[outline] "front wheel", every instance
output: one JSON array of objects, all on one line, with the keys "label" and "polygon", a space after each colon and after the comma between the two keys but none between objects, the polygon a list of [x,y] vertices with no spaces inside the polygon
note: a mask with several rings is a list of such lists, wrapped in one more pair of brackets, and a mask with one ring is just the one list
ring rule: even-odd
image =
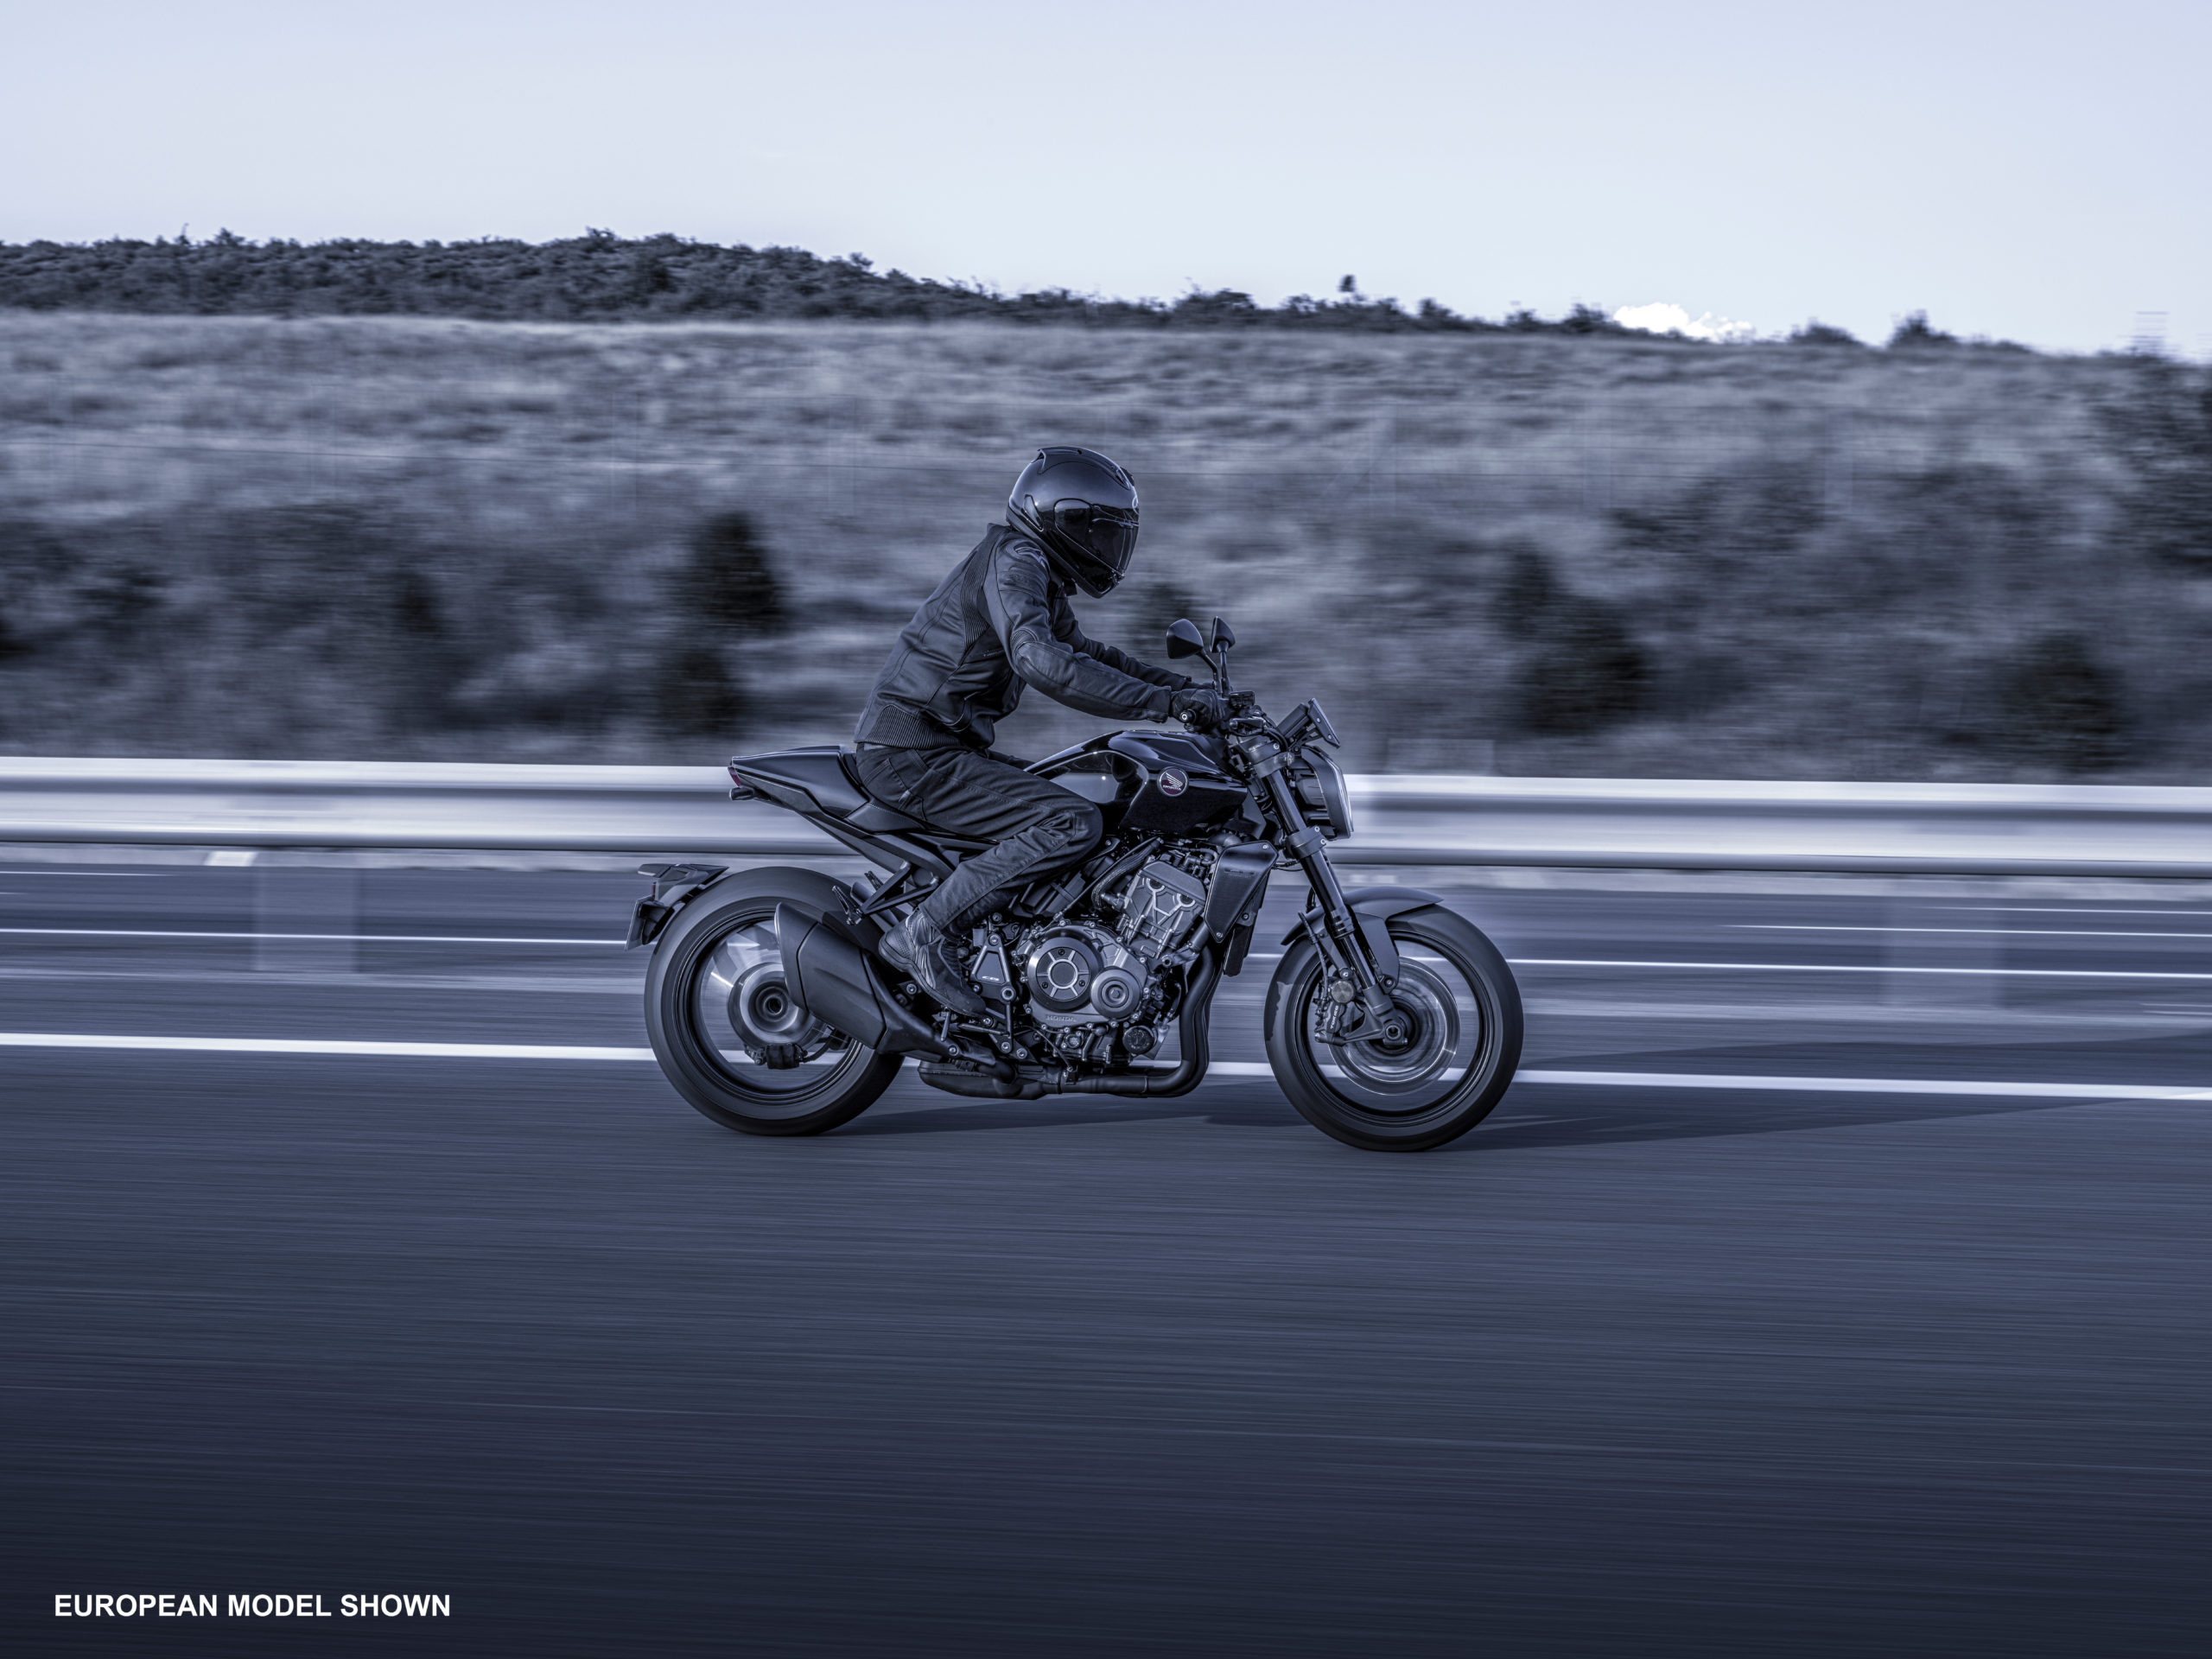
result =
[{"label": "front wheel", "polygon": [[1299,1113],[1325,1134],[1368,1151],[1422,1151],[1457,1139],[1486,1117],[1509,1088],[1519,1062],[1523,1017],[1516,985],[1503,957],[1480,930],[1445,909],[1432,907],[1391,917],[1387,925],[1402,959],[1393,1001],[1406,1019],[1402,1039],[1345,1042],[1332,1038],[1331,977],[1325,960],[1310,938],[1302,938],[1286,954],[1268,988],[1265,1020],[1267,1050],[1277,1082]]},{"label": "front wheel", "polygon": [[881,1095],[899,1070],[899,1056],[879,1054],[815,1020],[791,998],[784,976],[773,920],[779,902],[795,901],[823,913],[838,914],[844,898],[834,880],[816,872],[795,868],[761,868],[722,879],[685,905],[656,946],[645,983],[645,1010],[651,1043],[668,1082],[699,1112],[725,1127],[753,1135],[785,1136],[817,1135],[851,1121]]}]

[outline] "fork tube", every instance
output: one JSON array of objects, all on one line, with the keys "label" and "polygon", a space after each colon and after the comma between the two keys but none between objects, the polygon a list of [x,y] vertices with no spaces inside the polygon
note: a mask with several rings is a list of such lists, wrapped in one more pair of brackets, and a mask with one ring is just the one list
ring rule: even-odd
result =
[{"label": "fork tube", "polygon": [[1378,1008],[1389,1007],[1389,1001],[1338,880],[1322,845],[1319,830],[1309,828],[1305,834],[1313,836],[1313,844],[1305,849],[1293,845],[1294,856],[1298,856],[1321,909],[1324,925],[1341,959],[1336,965],[1350,973]]},{"label": "fork tube", "polygon": [[1388,1007],[1389,1001],[1358,931],[1339,882],[1325,852],[1325,838],[1318,828],[1303,823],[1303,811],[1282,769],[1271,771],[1264,779],[1278,821],[1286,827],[1300,826],[1285,837],[1284,849],[1300,864],[1320,907],[1326,937],[1316,937],[1316,944],[1338,971],[1351,975],[1376,1008]]}]

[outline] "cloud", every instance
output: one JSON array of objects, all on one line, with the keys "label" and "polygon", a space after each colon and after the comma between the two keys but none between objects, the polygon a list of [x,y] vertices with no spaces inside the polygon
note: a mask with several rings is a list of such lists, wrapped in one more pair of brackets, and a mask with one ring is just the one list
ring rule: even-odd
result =
[{"label": "cloud", "polygon": [[1723,342],[1747,341],[1758,338],[1755,324],[1723,318],[1708,312],[1694,320],[1682,306],[1667,302],[1620,308],[1614,315],[1614,320],[1628,328],[1662,334],[1677,332],[1691,339]]}]

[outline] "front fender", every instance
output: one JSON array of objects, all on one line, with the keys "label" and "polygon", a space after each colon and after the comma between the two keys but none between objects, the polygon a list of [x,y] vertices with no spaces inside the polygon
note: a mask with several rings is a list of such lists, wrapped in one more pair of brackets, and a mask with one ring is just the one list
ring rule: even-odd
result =
[{"label": "front fender", "polygon": [[[1394,981],[1399,975],[1399,960],[1395,943],[1390,939],[1387,924],[1390,917],[1445,904],[1440,896],[1421,889],[1376,887],[1348,892],[1346,899],[1358,922],[1378,976]],[[1303,936],[1310,935],[1321,920],[1319,906],[1308,910],[1282,939],[1286,948]]]}]

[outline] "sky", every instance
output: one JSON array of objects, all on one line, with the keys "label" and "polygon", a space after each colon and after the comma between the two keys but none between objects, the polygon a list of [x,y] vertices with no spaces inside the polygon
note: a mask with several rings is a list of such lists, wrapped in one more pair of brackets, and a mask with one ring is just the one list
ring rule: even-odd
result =
[{"label": "sky", "polygon": [[2212,355],[2212,5],[2202,0],[1807,4],[1521,4],[1122,0],[1089,7],[938,0],[935,3],[381,0],[374,5],[302,0],[0,0],[0,241],[174,236],[554,238],[592,227],[865,255],[916,275],[1142,298],[1230,286],[1270,302],[1356,276],[1361,291],[1495,317],[1522,305],[1554,315],[1576,302],[1774,334],[1814,317],[1878,340],[1916,309],[1948,330],[2075,351],[2120,347],[2152,328],[2178,353]]}]

